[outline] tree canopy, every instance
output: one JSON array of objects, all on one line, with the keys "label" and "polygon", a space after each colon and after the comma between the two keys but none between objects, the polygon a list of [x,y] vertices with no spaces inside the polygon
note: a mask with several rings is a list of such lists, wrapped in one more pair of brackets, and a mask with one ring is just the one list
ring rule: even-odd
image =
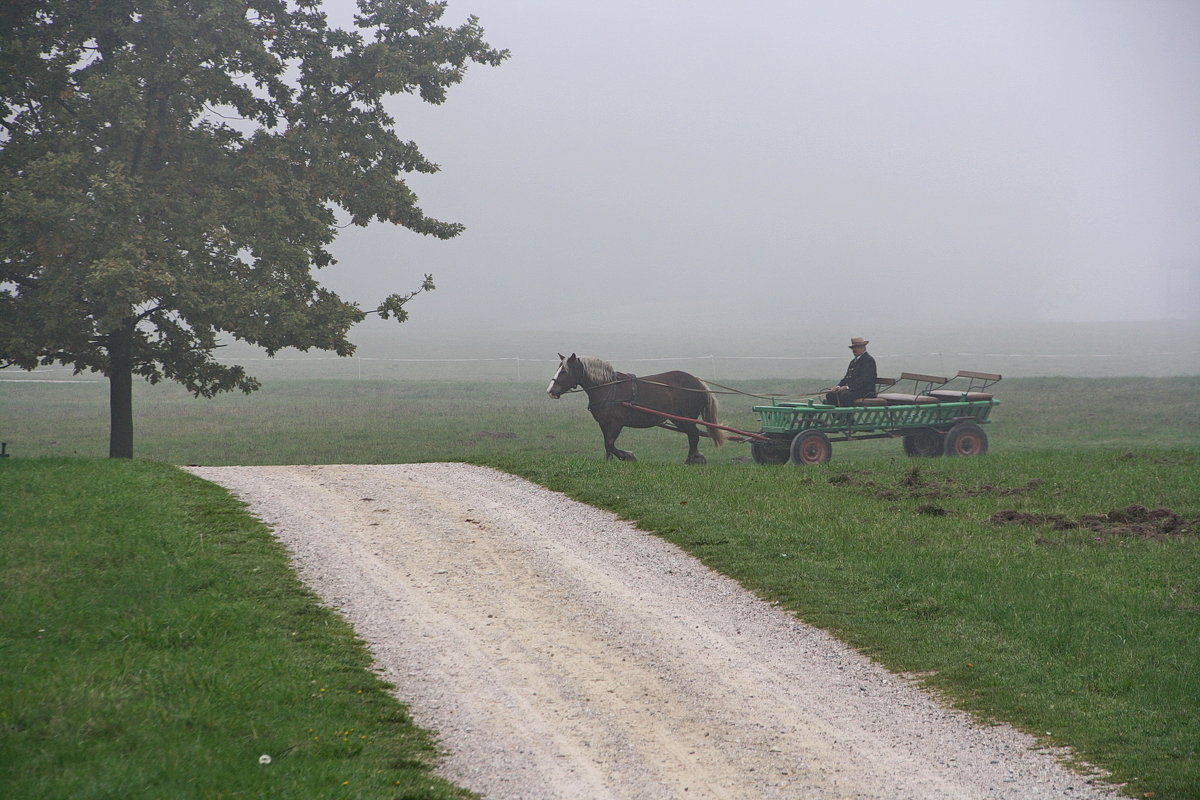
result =
[{"label": "tree canopy", "polygon": [[472,63],[498,65],[508,54],[487,45],[476,17],[455,28],[441,24],[446,3],[415,0],[359,0],[354,29],[333,28],[317,0],[5,0],[0,18],[0,367],[63,364],[104,374],[110,381],[110,456],[132,457],[132,376],[179,381],[198,397],[259,387],[241,366],[220,364],[213,356],[221,337],[230,336],[275,352],[286,347],[353,353],[347,332],[368,313],[405,320],[405,301],[433,285],[430,276],[408,294],[393,294],[366,311],[319,285],[313,269],[329,266],[340,215],[359,226],[380,220],[443,239],[458,235],[462,226],[426,216],[403,175],[438,171],[413,142],[400,139],[383,101],[404,92],[439,105]]}]

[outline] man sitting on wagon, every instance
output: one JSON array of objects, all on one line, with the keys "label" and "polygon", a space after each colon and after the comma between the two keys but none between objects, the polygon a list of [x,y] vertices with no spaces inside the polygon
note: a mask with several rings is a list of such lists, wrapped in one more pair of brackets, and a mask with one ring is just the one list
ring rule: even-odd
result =
[{"label": "man sitting on wagon", "polygon": [[852,406],[857,399],[875,397],[877,375],[876,364],[873,358],[866,350],[869,341],[855,336],[849,345],[854,357],[851,361],[844,376],[835,387],[825,395],[825,402],[830,405],[843,406]]}]

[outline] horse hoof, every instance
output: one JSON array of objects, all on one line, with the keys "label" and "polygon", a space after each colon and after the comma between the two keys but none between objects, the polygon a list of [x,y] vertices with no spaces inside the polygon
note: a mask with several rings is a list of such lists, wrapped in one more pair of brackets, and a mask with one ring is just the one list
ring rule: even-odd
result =
[{"label": "horse hoof", "polygon": [[636,456],[631,452],[626,451],[626,452],[621,453],[619,457],[623,460],[626,461],[636,462],[637,460]]},{"label": "horse hoof", "polygon": [[685,460],[685,464],[690,465],[703,465],[707,463],[706,457],[702,454],[695,454],[694,456],[690,456]]}]

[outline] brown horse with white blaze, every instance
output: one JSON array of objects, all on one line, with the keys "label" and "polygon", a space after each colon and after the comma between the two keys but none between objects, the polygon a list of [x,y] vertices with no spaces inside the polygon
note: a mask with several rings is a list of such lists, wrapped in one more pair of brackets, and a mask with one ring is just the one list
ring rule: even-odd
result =
[{"label": "brown horse with white blaze", "polygon": [[[699,427],[702,421],[717,424],[717,399],[703,381],[686,372],[673,371],[642,377],[616,371],[609,362],[593,357],[564,356],[559,353],[560,365],[547,389],[548,396],[555,399],[576,387],[582,388],[589,397],[589,409],[602,430],[607,458],[635,461],[634,453],[616,448],[615,442],[623,427],[643,428],[664,427],[685,433],[690,441],[686,464],[705,464],[707,459],[698,450],[699,438],[708,437],[719,447],[725,442],[725,434],[720,428],[710,427],[703,433]],[[687,419],[675,420],[635,408],[631,405]]]}]

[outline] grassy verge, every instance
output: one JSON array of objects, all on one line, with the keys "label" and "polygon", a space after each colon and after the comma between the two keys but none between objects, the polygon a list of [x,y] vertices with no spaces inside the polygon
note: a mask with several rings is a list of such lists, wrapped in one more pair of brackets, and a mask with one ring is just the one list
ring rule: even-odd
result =
[{"label": "grassy verge", "polygon": [[170,467],[145,462],[4,459],[0,464],[0,763],[7,797],[32,798],[457,798],[469,796],[430,774],[433,746],[371,670],[369,657],[350,629],[300,585],[275,539],[222,490]]},{"label": "grassy verge", "polygon": [[[699,469],[659,464],[612,464],[501,459],[494,464],[621,515],[691,551],[715,569],[866,652],[894,670],[915,674],[926,685],[986,719],[1010,721],[1050,743],[1073,745],[1084,759],[1107,768],[1136,796],[1195,798],[1200,786],[1200,502],[1200,455],[1185,450],[1135,454],[1018,454],[972,458],[744,469],[733,466]],[[1135,515],[1089,518],[1136,504],[1169,508],[1188,521],[1184,532]]]}]

